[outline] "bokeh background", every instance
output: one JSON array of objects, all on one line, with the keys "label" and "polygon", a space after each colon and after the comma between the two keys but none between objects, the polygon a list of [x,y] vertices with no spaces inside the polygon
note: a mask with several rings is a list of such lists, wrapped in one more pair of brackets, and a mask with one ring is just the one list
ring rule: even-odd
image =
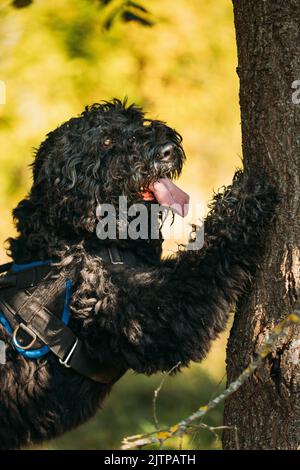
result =
[{"label": "bokeh background", "polygon": [[[0,262],[7,259],[4,244],[5,239],[14,233],[10,211],[26,193],[31,185],[30,164],[33,152],[48,131],[82,111],[85,105],[114,97],[123,98],[126,94],[130,101],[142,105],[148,112],[148,116],[166,121],[182,134],[188,159],[179,185],[191,194],[193,199],[206,205],[214,189],[230,182],[234,169],[240,165],[241,145],[238,99],[238,81],[236,75],[236,54],[232,6],[230,0],[140,0],[151,12],[154,26],[148,27],[132,21],[128,22],[117,19],[109,30],[102,29],[108,15],[107,10],[98,0],[35,0],[28,8],[17,9],[12,7],[10,0],[1,0],[0,13],[0,79],[6,83],[6,104],[0,107]],[[103,410],[88,423],[58,439],[45,444],[43,449],[118,449],[124,436],[151,430],[153,426],[152,403],[153,393],[163,377],[159,374],[150,378],[129,373],[115,387]],[[215,342],[207,359],[200,365],[194,365],[175,377],[168,377],[158,400],[158,416],[161,424],[171,424],[187,416],[223,389],[225,381],[225,353],[227,332]],[[210,432],[202,430],[184,440],[183,449],[220,449],[220,440]],[[216,426],[222,424],[222,407],[209,414],[204,422]],[[178,442],[175,438],[168,448],[176,448]]]}]

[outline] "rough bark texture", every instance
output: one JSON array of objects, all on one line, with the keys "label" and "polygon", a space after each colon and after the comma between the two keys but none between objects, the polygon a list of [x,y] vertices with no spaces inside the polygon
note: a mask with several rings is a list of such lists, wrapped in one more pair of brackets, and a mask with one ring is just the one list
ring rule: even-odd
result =
[{"label": "rough bark texture", "polygon": [[[243,299],[238,307],[227,350],[227,361],[228,383],[235,379],[246,366],[272,326],[296,306],[300,279],[300,187],[300,106],[292,103],[292,83],[300,78],[300,0],[233,0],[238,52],[238,74],[240,78],[240,101],[241,109],[244,165],[247,172],[263,172],[276,183],[282,199],[276,224],[267,242],[267,252],[250,293]],[[238,427],[239,449],[300,449],[300,339],[299,328],[293,328],[285,338],[276,345],[276,351],[268,356],[264,364],[250,380],[225,403],[225,424]],[[234,432],[224,431],[223,444],[225,449],[237,449]]]}]

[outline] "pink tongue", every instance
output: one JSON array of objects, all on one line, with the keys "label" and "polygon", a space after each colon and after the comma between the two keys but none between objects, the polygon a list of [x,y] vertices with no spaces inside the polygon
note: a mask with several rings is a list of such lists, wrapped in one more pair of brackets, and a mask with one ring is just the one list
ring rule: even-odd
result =
[{"label": "pink tongue", "polygon": [[189,195],[176,186],[169,178],[163,178],[152,184],[149,189],[152,191],[159,204],[163,206],[169,207],[176,213],[183,217],[184,217],[188,214]]}]

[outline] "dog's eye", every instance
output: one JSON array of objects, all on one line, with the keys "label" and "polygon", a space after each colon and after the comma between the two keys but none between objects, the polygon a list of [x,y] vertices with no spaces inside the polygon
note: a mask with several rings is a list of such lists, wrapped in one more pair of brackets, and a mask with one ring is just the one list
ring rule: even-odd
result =
[{"label": "dog's eye", "polygon": [[105,137],[102,141],[101,145],[103,148],[107,148],[111,147],[112,143],[113,143],[111,138],[107,137]]},{"label": "dog's eye", "polygon": [[136,139],[137,138],[133,135],[134,136],[130,136],[128,139],[128,142],[131,143],[133,143]]}]

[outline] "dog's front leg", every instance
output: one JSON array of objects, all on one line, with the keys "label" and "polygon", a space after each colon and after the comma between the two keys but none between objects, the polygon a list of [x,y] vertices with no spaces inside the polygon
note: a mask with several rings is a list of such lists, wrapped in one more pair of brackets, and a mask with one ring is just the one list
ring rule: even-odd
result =
[{"label": "dog's front leg", "polygon": [[202,360],[208,352],[211,342],[226,326],[230,309],[245,289],[248,281],[254,273],[265,244],[265,232],[274,211],[276,197],[272,189],[258,183],[244,183],[242,173],[235,177],[234,183],[221,194],[216,195],[210,212],[206,220],[206,243],[201,251],[180,253],[175,260],[163,262],[161,268],[130,276],[127,285],[120,291],[121,325],[122,337],[120,342],[122,353],[130,367],[136,371],[150,374],[160,370],[164,371],[169,370],[180,361],[182,365],[187,365],[191,360],[196,361]]}]

